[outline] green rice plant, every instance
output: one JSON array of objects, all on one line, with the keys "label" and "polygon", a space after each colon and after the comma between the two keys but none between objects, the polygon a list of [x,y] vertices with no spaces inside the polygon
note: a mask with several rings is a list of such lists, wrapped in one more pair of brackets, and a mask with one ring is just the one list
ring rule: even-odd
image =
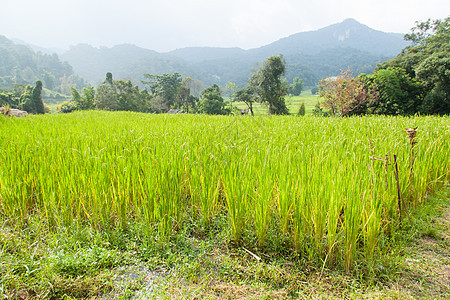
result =
[{"label": "green rice plant", "polygon": [[[449,117],[354,117],[342,119],[330,118],[261,116],[246,118],[228,116],[172,115],[157,115],[123,112],[89,111],[70,114],[34,116],[18,119],[0,118],[0,221],[25,226],[32,220],[42,222],[52,231],[89,227],[98,232],[125,231],[135,226],[147,239],[166,238],[189,222],[197,222],[204,232],[208,232],[214,219],[228,218],[228,226],[213,229],[229,232],[232,240],[251,247],[255,236],[259,247],[267,246],[267,232],[283,237],[283,245],[276,245],[300,253],[314,261],[342,266],[350,272],[361,259],[373,264],[383,252],[382,246],[403,224],[407,214],[424,201],[428,192],[450,179]],[[405,128],[417,128],[413,152]],[[397,157],[398,189],[393,162],[393,154]]]},{"label": "green rice plant", "polygon": [[200,164],[194,165],[190,168],[191,172],[189,183],[190,196],[192,199],[192,203],[198,212],[202,226],[206,228],[210,225],[212,220],[218,211],[219,207],[219,195],[221,184],[219,172],[216,165],[213,157],[209,156],[202,156],[202,163]]},{"label": "green rice plant", "polygon": [[226,199],[228,217],[229,219],[232,239],[239,244],[245,228],[247,213],[249,187],[251,186],[247,177],[245,167],[242,167],[230,162],[231,166],[227,171],[224,171],[222,180]]},{"label": "green rice plant", "polygon": [[255,180],[250,180],[250,185],[255,187],[254,193],[252,197],[249,197],[249,201],[253,204],[249,207],[251,210],[251,214],[254,220],[254,226],[259,246],[264,247],[266,237],[272,215],[272,212],[274,200],[273,198],[274,182],[272,178],[267,173],[265,169],[261,169],[257,175]]}]

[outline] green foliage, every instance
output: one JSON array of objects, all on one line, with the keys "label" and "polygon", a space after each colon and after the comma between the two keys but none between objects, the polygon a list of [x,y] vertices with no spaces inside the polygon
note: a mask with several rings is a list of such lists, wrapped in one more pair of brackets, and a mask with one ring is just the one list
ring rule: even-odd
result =
[{"label": "green foliage", "polygon": [[379,69],[386,69],[389,67],[398,67],[404,69],[411,78],[424,85],[423,103],[420,110],[422,113],[433,114],[450,114],[450,108],[450,30],[450,16],[443,20],[428,20],[424,22],[416,22],[416,25],[409,34],[405,35],[406,39],[412,41],[413,45],[404,49],[397,57],[381,65]]},{"label": "green foliage", "polygon": [[318,117],[322,117],[327,116],[327,113],[323,111],[323,109],[320,103],[321,102],[317,102],[317,104],[315,106],[312,111],[312,115]]},{"label": "green foliage", "polygon": [[90,87],[84,88],[83,88],[82,92],[83,94],[81,98],[81,102],[78,104],[77,105],[78,109],[83,110],[87,110],[94,109],[95,107],[95,88],[91,86]]},{"label": "green foliage", "polygon": [[72,101],[75,103],[77,110],[91,110],[95,108],[95,88],[91,86],[92,87],[85,88],[84,87],[82,91],[83,95],[80,94],[78,90],[72,87],[71,89],[72,93]]},{"label": "green foliage", "polygon": [[77,106],[75,102],[73,101],[66,101],[56,106],[57,112],[65,113],[69,113],[73,112],[77,110]]},{"label": "green foliage", "polygon": [[71,87],[72,101],[77,104],[80,103],[81,103],[81,95],[77,89],[73,87]]},{"label": "green foliage", "polygon": [[23,94],[23,90],[21,89],[17,89],[17,88],[12,91],[4,90],[0,90],[0,106],[4,106],[7,105],[12,108],[18,108],[21,103],[21,95]]},{"label": "green foliage", "polygon": [[269,114],[288,114],[288,110],[286,106],[284,98],[288,91],[289,87],[285,84],[283,84],[282,77],[285,73],[286,63],[281,55],[277,56],[272,56],[266,59],[262,67],[258,69],[256,73],[249,79],[249,85],[259,97],[259,101],[265,103],[269,106]]},{"label": "green foliage", "polygon": [[111,85],[113,84],[113,77],[111,72],[107,72],[106,75],[106,77],[104,83]]},{"label": "green foliage", "polygon": [[191,92],[190,88],[185,85],[186,81],[183,81],[183,82],[179,87],[177,91],[176,97],[176,101],[174,107],[177,108],[181,108],[185,113],[193,112],[196,110],[196,106],[199,100],[199,98],[192,95],[191,96]]},{"label": "green foliage", "polygon": [[234,101],[238,101],[243,102],[247,105],[249,110],[251,113],[251,115],[254,115],[253,108],[253,104],[257,101],[256,96],[252,88],[248,87],[242,89],[238,89],[235,93]]},{"label": "green foliage", "polygon": [[222,95],[222,91],[220,87],[216,84],[213,84],[213,85],[203,90],[201,93],[202,98],[209,94],[213,94],[221,96]]},{"label": "green foliage", "polygon": [[145,84],[149,85],[150,91],[153,96],[158,96],[164,99],[165,105],[169,108],[176,103],[177,93],[181,85],[182,81],[181,75],[179,73],[158,75],[152,75],[147,73],[143,76],[149,80],[141,82]]},{"label": "green foliage", "polygon": [[216,115],[225,115],[230,113],[230,109],[227,108],[221,95],[222,91],[218,85],[215,84],[209,87],[202,91],[201,96],[202,96],[201,100],[198,104],[198,111],[201,113]]},{"label": "green foliage", "polygon": [[293,80],[293,84],[290,85],[289,89],[289,93],[292,95],[299,96],[301,93],[303,89],[304,84],[302,79],[295,77]]},{"label": "green foliage", "polygon": [[306,111],[305,107],[305,103],[303,101],[299,108],[297,115],[300,116],[305,116]]},{"label": "green foliage", "polygon": [[19,108],[28,112],[33,112],[35,109],[34,105],[32,101],[32,95],[33,87],[27,85],[23,91],[23,92],[20,98],[20,103]]},{"label": "green foliage", "polygon": [[386,69],[382,69],[377,71],[372,75],[367,76],[366,80],[373,83],[369,86],[374,87],[377,92],[376,98],[373,98],[367,108],[367,112],[372,114],[395,115],[412,115],[421,111],[423,96],[423,84],[409,77],[405,70],[397,67],[389,67]]},{"label": "green foliage", "polygon": [[3,103],[8,104],[13,108],[18,108],[25,111],[29,113],[38,114],[45,114],[46,110],[42,98],[42,81],[37,81],[35,87],[28,86],[22,85],[16,85],[15,91],[9,92],[4,92],[0,94],[0,104]]},{"label": "green foliage", "polygon": [[120,111],[132,111],[147,112],[151,111],[150,102],[151,96],[145,91],[140,91],[138,86],[133,86],[132,81],[118,80],[112,80],[112,73],[108,73],[105,82],[99,85],[96,92],[97,96],[93,104],[94,93],[93,89],[89,88],[83,91],[84,94],[80,101],[82,100],[82,107],[86,107],[86,109],[92,109],[94,106],[101,110]]},{"label": "green foliage", "polygon": [[36,80],[36,85],[33,89],[32,94],[32,100],[34,107],[34,113],[39,114],[45,114],[45,110],[44,103],[42,99],[42,91],[43,87],[42,82],[38,80],[37,82]]}]

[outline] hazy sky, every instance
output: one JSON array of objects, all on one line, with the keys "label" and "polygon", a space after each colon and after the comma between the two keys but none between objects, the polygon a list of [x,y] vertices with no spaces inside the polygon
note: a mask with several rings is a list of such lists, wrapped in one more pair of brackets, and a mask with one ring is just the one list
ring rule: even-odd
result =
[{"label": "hazy sky", "polygon": [[111,46],[125,43],[129,43],[161,52],[189,46],[208,46],[252,48],[261,46],[298,32],[318,29],[342,21],[347,18],[352,18],[374,29],[390,32],[407,33],[417,20],[442,19],[450,15],[450,0],[444,0],[308,0],[166,0],[160,1],[150,0],[0,0],[0,35],[20,39],[39,46],[64,48],[80,43],[87,43],[97,46]]}]

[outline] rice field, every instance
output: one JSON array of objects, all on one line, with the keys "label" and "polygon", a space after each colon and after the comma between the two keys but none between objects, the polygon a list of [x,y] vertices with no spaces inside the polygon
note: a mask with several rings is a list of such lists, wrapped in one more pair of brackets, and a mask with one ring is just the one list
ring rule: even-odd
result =
[{"label": "rice field", "polygon": [[[295,115],[297,114],[300,106],[303,102],[305,105],[306,115],[312,114],[312,110],[319,101],[320,97],[317,95],[313,95],[310,90],[302,92],[300,96],[285,96],[285,102],[290,114]],[[253,106],[253,110],[255,115],[268,115],[268,110],[267,105],[261,103],[255,102]],[[248,107],[245,103],[241,102],[234,102],[233,105],[237,107],[239,110],[244,109],[248,109]]]},{"label": "rice field", "polygon": [[[166,239],[189,224],[197,224],[198,232],[226,231],[232,244],[261,249],[275,245],[284,251],[298,252],[302,257],[332,266],[338,265],[350,271],[359,259],[371,264],[383,250],[383,246],[408,219],[406,214],[423,201],[428,191],[449,179],[450,155],[450,121],[448,117],[357,117],[344,119],[304,117],[169,115],[153,115],[137,113],[93,111],[28,117],[20,119],[0,117],[0,221],[23,226],[32,220],[43,222],[53,231],[89,226],[99,231],[134,229],[145,239]],[[405,128],[419,129],[413,139],[408,138]]]}]

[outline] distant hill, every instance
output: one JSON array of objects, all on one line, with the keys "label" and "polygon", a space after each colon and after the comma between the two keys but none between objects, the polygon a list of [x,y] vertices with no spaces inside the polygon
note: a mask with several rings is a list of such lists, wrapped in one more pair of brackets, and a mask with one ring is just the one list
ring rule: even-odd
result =
[{"label": "distant hill", "polygon": [[9,89],[13,88],[14,84],[27,84],[34,85],[37,80],[41,80],[47,89],[65,93],[70,92],[70,86],[83,86],[83,80],[74,74],[72,67],[67,63],[63,63],[56,54],[47,54],[40,52],[35,52],[30,46],[17,44],[4,36],[0,36],[0,89]]},{"label": "distant hill", "polygon": [[409,42],[403,41],[403,34],[391,33],[387,33],[369,28],[369,27],[360,23],[353,19],[347,19],[344,21],[315,31],[301,32],[279,40],[268,45],[250,51],[257,55],[265,56],[271,53],[282,53],[286,56],[299,53],[306,54],[315,54],[328,49],[345,48],[350,48],[370,53],[370,54],[380,56],[394,56],[398,54],[400,50],[407,46]]},{"label": "distant hill", "polygon": [[[340,70],[350,68],[355,74],[364,73],[371,73],[378,64],[396,55],[409,44],[403,40],[403,34],[387,33],[375,30],[352,19],[347,19],[341,23],[335,24],[315,31],[303,32],[295,34],[259,48],[251,49],[236,55],[205,61],[197,62],[198,66],[215,78],[216,82],[223,85],[230,81],[238,83],[245,82],[251,75],[250,68],[255,68],[257,62],[262,63],[268,56],[282,54],[288,63],[286,76],[290,83],[295,76],[303,79],[307,85],[316,85],[321,78],[339,74]],[[201,49],[203,53],[198,53],[198,57],[204,56],[205,49]],[[196,57],[192,52],[191,56]]]},{"label": "distant hill", "polygon": [[[68,62],[73,66],[75,72],[87,80],[91,83],[95,83],[104,80],[106,72],[113,72],[113,75],[118,76],[119,70],[123,68],[128,68],[133,65],[136,61],[144,60],[151,61],[160,54],[158,52],[137,47],[137,46],[126,44],[120,45],[110,48],[103,47],[97,48],[87,44],[78,44],[80,45],[73,46],[66,52],[60,55],[61,59]],[[125,77],[132,77],[126,73],[121,75]]]},{"label": "distant hill", "polygon": [[290,82],[295,77],[301,77],[309,86],[316,85],[321,78],[339,74],[340,70],[349,67],[355,74],[372,72],[377,64],[393,57],[409,44],[403,40],[403,34],[387,33],[372,29],[351,18],[339,23],[318,30],[298,33],[284,38],[262,47],[246,50],[238,48],[192,47],[179,49],[165,53],[160,53],[128,44],[120,45],[110,48],[102,47],[96,48],[87,44],[81,44],[74,46],[60,55],[61,60],[66,61],[72,66],[75,72],[94,85],[104,80],[105,74],[111,71],[115,79],[128,78],[139,84],[143,77],[143,73],[158,74],[179,72],[182,76],[189,76],[203,81],[206,87],[214,83],[224,86],[230,81],[235,83],[239,86],[244,86],[258,63],[261,64],[268,56],[283,54],[287,64],[287,77]]},{"label": "distant hill", "polygon": [[189,47],[185,48],[179,49],[166,53],[173,56],[178,57],[188,62],[192,62],[194,63],[199,62],[226,58],[244,54],[246,51],[242,49],[237,47],[233,48],[207,47]]},{"label": "distant hill", "polygon": [[11,41],[13,41],[15,44],[28,46],[29,47],[36,52],[41,52],[45,54],[50,54],[50,55],[54,54],[58,54],[59,55],[67,51],[66,49],[58,48],[46,48],[32,44],[28,43],[25,41],[18,39],[12,38]]}]

